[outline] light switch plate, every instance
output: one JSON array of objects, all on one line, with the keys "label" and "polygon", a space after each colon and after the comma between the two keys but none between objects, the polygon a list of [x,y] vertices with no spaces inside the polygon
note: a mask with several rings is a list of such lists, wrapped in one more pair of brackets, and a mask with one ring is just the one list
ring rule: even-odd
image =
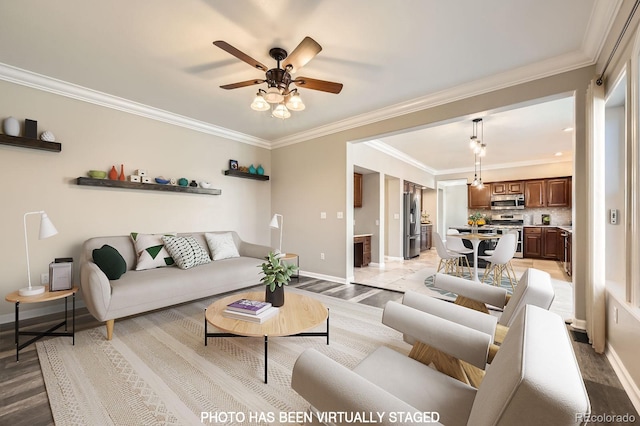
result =
[{"label": "light switch plate", "polygon": [[616,209],[610,209],[610,213],[609,218],[610,224],[617,224],[618,218],[618,210]]},{"label": "light switch plate", "polygon": [[326,212],[321,212],[320,214],[320,218],[322,219],[326,219]]},{"label": "light switch plate", "polygon": [[343,219],[343,212],[337,212],[337,219]]}]

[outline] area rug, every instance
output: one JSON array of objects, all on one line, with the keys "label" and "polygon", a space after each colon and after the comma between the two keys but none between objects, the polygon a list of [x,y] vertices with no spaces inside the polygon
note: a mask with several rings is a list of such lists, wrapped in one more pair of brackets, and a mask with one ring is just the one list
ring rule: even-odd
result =
[{"label": "area rug", "polygon": [[[37,342],[37,349],[54,419],[56,425],[190,425],[203,423],[214,424],[267,424],[271,417],[277,423],[281,412],[305,412],[309,405],[290,386],[292,368],[297,357],[307,348],[314,348],[349,368],[353,367],[376,348],[383,345],[407,354],[410,348],[402,339],[401,334],[381,324],[382,309],[289,288],[288,291],[306,294],[323,302],[330,310],[330,345],[321,337],[283,337],[270,339],[268,356],[269,382],[263,384],[264,364],[264,341],[259,338],[211,338],[204,347],[204,309],[217,298],[211,298],[122,320],[116,321],[113,340],[106,341],[104,326],[76,333],[75,346],[66,338],[58,338]],[[202,420],[202,414],[217,417],[216,421]],[[324,330],[324,324],[317,329]]]}]

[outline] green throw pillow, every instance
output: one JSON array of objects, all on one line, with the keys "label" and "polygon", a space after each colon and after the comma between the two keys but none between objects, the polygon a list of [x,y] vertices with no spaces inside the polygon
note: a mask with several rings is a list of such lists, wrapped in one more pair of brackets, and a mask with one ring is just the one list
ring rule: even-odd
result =
[{"label": "green throw pillow", "polygon": [[126,262],[117,250],[111,246],[107,245],[103,245],[100,249],[94,249],[92,254],[94,262],[105,274],[109,280],[117,280],[126,272],[127,268]]}]

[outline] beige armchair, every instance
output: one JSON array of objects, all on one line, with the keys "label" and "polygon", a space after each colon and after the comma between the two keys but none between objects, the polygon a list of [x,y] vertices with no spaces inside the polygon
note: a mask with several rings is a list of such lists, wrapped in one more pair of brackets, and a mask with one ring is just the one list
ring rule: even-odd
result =
[{"label": "beige armchair", "polygon": [[[302,353],[294,365],[291,385],[310,405],[317,421],[330,419],[334,424],[349,424],[355,414],[371,413],[377,424],[389,425],[404,424],[415,424],[421,421],[435,420],[434,424],[455,425],[579,425],[590,411],[589,400],[564,322],[555,314],[534,306],[527,306],[518,313],[481,386],[477,389],[443,374],[415,360],[386,347],[380,347],[351,370],[332,360],[314,349],[309,349]],[[483,364],[492,340],[489,335],[394,302],[388,302],[383,315],[383,322],[403,333],[414,336],[429,345],[474,364]]]}]

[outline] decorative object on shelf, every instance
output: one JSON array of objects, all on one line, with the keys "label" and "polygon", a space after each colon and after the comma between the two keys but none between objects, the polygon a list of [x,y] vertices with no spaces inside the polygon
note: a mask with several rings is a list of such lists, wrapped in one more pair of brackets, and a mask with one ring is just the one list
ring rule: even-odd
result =
[{"label": "decorative object on shelf", "polygon": [[263,165],[259,165],[257,169],[256,170],[257,174],[260,175],[264,175],[264,171],[265,172],[263,167],[261,166]]},{"label": "decorative object on shelf", "polygon": [[250,174],[256,174],[256,169],[254,165],[252,164],[251,164],[248,170]]},{"label": "decorative object on shelf", "polygon": [[141,181],[141,177],[137,175],[130,175],[129,177],[129,181],[131,182],[140,183]]},{"label": "decorative object on shelf", "polygon": [[178,181],[178,185],[183,187],[188,186],[189,182],[186,178],[180,178]]},{"label": "decorative object on shelf", "polygon": [[265,286],[265,301],[270,303],[275,307],[281,307],[284,303],[284,285],[288,285],[294,272],[298,269],[296,265],[282,262],[278,253],[270,252],[266,258],[266,262],[261,264],[262,272],[263,276],[261,280]]},{"label": "decorative object on shelf", "polygon": [[122,181],[126,181],[126,177],[124,171],[124,166],[125,165],[121,164],[121,169],[120,174],[118,180]]},{"label": "decorative object on shelf", "polygon": [[201,181],[200,183],[200,187],[207,189],[211,188],[212,184],[209,182],[205,181]]},{"label": "decorative object on shelf", "polygon": [[17,119],[11,116],[10,116],[3,121],[3,131],[6,135],[13,136],[19,136],[20,130],[20,125]]},{"label": "decorative object on shelf", "polygon": [[176,178],[171,178],[170,180],[170,184],[173,185],[177,185],[177,181]]},{"label": "decorative object on shelf", "polygon": [[248,173],[249,169],[248,167],[244,166],[239,166],[238,169],[239,173],[240,172]]},{"label": "decorative object on shelf", "polygon": [[430,214],[425,211],[422,211],[421,216],[421,223],[426,224],[430,224],[431,222],[429,218],[430,216]]},{"label": "decorative object on shelf", "polygon": [[[275,229],[279,229],[280,231],[279,245],[278,248],[277,253],[282,253],[281,248],[282,244],[283,222],[283,215],[279,214],[274,214],[270,222],[269,227]],[[278,216],[280,219],[280,221],[278,221]]]},{"label": "decorative object on shelf", "polygon": [[238,168],[238,161],[236,160],[229,160],[229,168],[232,170],[237,170]]},{"label": "decorative object on shelf", "polygon": [[190,187],[198,187],[198,183],[194,180],[192,180],[189,184]]},{"label": "decorative object on shelf", "polygon": [[155,178],[156,183],[165,185],[171,182],[170,181],[170,180],[163,178],[165,177],[160,176]]},{"label": "decorative object on shelf", "polygon": [[151,190],[165,192],[173,192],[197,194],[208,195],[220,195],[222,190],[211,188],[212,189],[196,188],[187,185],[183,186],[164,185],[156,184],[150,177],[138,177],[138,178],[148,180],[148,184],[142,181],[138,182],[113,180],[107,179],[97,179],[86,177],[78,177],[76,180],[77,185],[87,186],[101,187],[142,190]]},{"label": "decorative object on shelf", "polygon": [[114,166],[113,165],[108,175],[109,179],[112,180],[117,180],[118,178],[118,173]]},{"label": "decorative object on shelf", "polygon": [[107,174],[105,171],[99,170],[90,170],[88,173],[88,175],[92,178],[98,179],[102,179],[106,178]]},{"label": "decorative object on shelf", "polygon": [[28,138],[33,139],[37,139],[37,120],[25,119],[25,137]]},{"label": "decorative object on shelf", "polygon": [[41,140],[49,142],[55,142],[55,135],[50,131],[45,131],[41,133],[40,138]]},{"label": "decorative object on shelf", "polygon": [[[473,134],[470,138],[470,147],[474,153],[474,179],[471,186],[482,188],[484,187],[481,174],[481,165],[482,159],[486,154],[486,143],[484,142],[483,127],[484,129],[483,120],[480,118],[472,119],[473,123]],[[481,130],[481,139],[478,139],[478,126],[479,122],[482,125]],[[479,170],[479,179],[478,176],[478,168]]]},{"label": "decorative object on shelf", "polygon": [[45,211],[26,212],[23,218],[25,243],[27,265],[28,283],[28,287],[19,290],[19,296],[30,296],[44,293],[46,287],[42,286],[32,286],[31,284],[30,269],[28,243],[26,217],[29,215],[40,214],[40,223],[39,238],[40,240],[48,238],[57,234],[57,230],[49,218]]}]

